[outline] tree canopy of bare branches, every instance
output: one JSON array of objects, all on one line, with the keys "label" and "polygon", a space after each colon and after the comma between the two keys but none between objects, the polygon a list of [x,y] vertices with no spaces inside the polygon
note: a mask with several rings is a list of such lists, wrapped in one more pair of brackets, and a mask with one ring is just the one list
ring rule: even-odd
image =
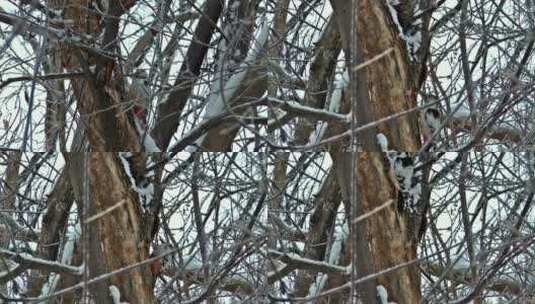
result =
[{"label": "tree canopy of bare branches", "polygon": [[535,303],[535,217],[534,90],[535,0],[116,0],[4,0],[0,4],[0,303],[397,303]]}]

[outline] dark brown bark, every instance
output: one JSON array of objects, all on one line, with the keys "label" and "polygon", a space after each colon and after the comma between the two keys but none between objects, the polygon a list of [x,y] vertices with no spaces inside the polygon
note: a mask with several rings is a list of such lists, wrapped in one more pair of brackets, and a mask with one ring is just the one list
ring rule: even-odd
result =
[{"label": "dark brown bark", "polygon": [[[372,265],[375,272],[416,259],[416,241],[413,236],[406,217],[398,212],[395,202],[387,208],[362,222],[366,233],[364,237],[371,254],[368,263]],[[366,152],[357,154],[358,203],[361,208],[360,214],[364,214],[392,199],[397,202],[397,191],[392,181],[389,177],[383,161],[383,153],[371,152]],[[390,273],[377,279],[377,284],[382,284],[388,289],[391,299],[401,303],[420,303],[420,284],[418,267],[413,265]]]},{"label": "dark brown bark", "polygon": [[193,88],[208,50],[209,43],[211,39],[223,7],[223,0],[209,0],[206,3],[204,12],[197,26],[191,43],[186,54],[186,60],[181,67],[174,85],[175,89],[169,95],[165,101],[159,105],[157,111],[158,113],[156,126],[153,134],[156,141],[161,150],[165,150],[178,127],[180,121],[179,119]]},{"label": "dark brown bark", "polygon": [[[67,222],[69,212],[74,201],[74,196],[70,180],[68,164],[62,172],[56,182],[54,188],[48,197],[46,204],[47,208],[43,220],[43,227],[47,228],[42,230],[37,246],[36,254],[41,258],[52,261],[56,259],[58,255],[60,242],[60,237],[63,233]],[[28,284],[28,296],[34,297],[39,295],[42,287],[46,280],[49,273],[37,270],[33,272]]]},{"label": "dark brown bark", "polygon": [[[342,47],[341,43],[340,32],[336,20],[335,15],[332,15],[320,39],[316,45],[314,52],[315,56],[310,68],[310,76],[308,80],[304,101],[304,105],[307,106],[322,109],[327,101],[327,94],[328,86],[331,82],[333,78],[337,60]],[[305,118],[301,118],[296,129],[295,143],[301,145],[306,144],[315,125]]]},{"label": "dark brown bark", "polygon": [[[99,218],[92,224],[95,228],[94,240],[92,243],[97,245],[92,252],[101,250],[101,260],[97,261],[102,267],[102,271],[109,272],[148,259],[149,244],[145,237],[145,228],[142,223],[139,203],[130,187],[129,182],[115,153],[89,153],[88,165],[91,193],[92,211],[97,214],[123,201],[122,206],[113,211]],[[147,267],[141,267],[124,274],[120,274],[109,279],[108,283],[118,287],[124,300],[133,303],[154,303],[155,299],[152,290],[152,275]],[[92,275],[99,275],[93,271]]]},{"label": "dark brown bark", "polygon": [[[336,218],[337,211],[342,199],[341,191],[339,186],[335,167],[332,168],[316,198],[314,211],[311,216],[310,221],[310,226],[305,244],[304,255],[305,258],[321,261],[325,259],[326,251],[326,246],[330,234],[332,234]],[[298,272],[297,276],[294,296],[303,297],[307,295],[311,284],[314,280],[316,274],[306,269]]]}]

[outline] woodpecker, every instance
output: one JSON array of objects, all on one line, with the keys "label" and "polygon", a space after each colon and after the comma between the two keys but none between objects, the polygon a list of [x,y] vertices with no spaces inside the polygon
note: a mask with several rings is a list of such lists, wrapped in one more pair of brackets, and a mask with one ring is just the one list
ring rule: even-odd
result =
[{"label": "woodpecker", "polygon": [[[425,144],[431,140],[436,141],[437,138],[433,139],[433,135],[440,129],[442,122],[442,117],[441,113],[436,104],[431,105],[433,106],[428,107],[420,113],[420,117],[422,128],[422,133]],[[435,103],[439,100],[434,96],[430,95],[425,97],[427,103]]]},{"label": "woodpecker", "polygon": [[150,107],[150,92],[148,88],[148,75],[144,69],[137,69],[134,74],[132,78],[132,82],[130,86],[129,94],[132,102],[134,103],[133,110],[133,114],[136,121],[144,129],[146,125],[147,115],[147,111]]},{"label": "woodpecker", "polygon": [[389,163],[391,172],[395,178],[400,194],[399,192],[398,210],[408,213],[416,213],[420,199],[422,174],[421,170],[417,170],[418,165],[421,163],[418,157],[415,153],[397,151],[388,149],[388,141],[385,135],[379,132],[376,136],[377,142]]},{"label": "woodpecker", "polygon": [[440,131],[436,136],[435,133],[440,130],[441,124],[441,115],[439,110],[435,108],[427,108],[422,114],[423,128],[422,133],[423,135],[424,145],[430,143],[427,149],[426,148],[427,152],[431,152],[435,151],[437,146],[436,142],[440,140],[441,136],[440,135]]}]

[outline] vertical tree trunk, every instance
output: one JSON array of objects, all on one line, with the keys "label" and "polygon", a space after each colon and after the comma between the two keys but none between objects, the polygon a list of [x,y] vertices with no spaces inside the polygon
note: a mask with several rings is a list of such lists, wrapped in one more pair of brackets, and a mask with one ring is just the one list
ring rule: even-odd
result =
[{"label": "vertical tree trunk", "polygon": [[[341,183],[346,185],[344,192],[348,198],[351,184],[357,184],[357,202],[351,202],[353,208],[357,208],[357,215],[363,215],[388,202],[393,202],[388,207],[360,222],[356,226],[356,255],[358,278],[416,259],[417,240],[410,226],[409,216],[397,210],[398,194],[394,180],[389,177],[390,165],[384,161],[384,155],[380,151],[375,139],[375,134],[382,133],[388,138],[389,148],[404,151],[417,151],[421,145],[416,114],[400,117],[357,135],[363,151],[353,154],[356,165],[355,180],[351,180],[347,174]],[[346,57],[354,58],[353,62],[365,63],[386,51],[391,50],[387,55],[359,70],[351,69],[352,78],[358,80],[358,90],[356,98],[357,127],[365,124],[415,107],[419,65],[411,60],[405,45],[388,9],[386,1],[366,0],[355,0],[357,8],[350,7],[352,2],[333,0],[332,4],[339,24]],[[357,286],[359,294],[365,303],[374,303],[376,292],[375,286],[381,284],[388,290],[390,300],[401,304],[420,303],[420,292],[419,273],[417,265],[410,265]],[[356,55],[350,52],[350,38],[356,39]],[[351,24],[356,24],[356,37],[351,37]],[[357,12],[357,16],[350,16],[355,8]],[[401,1],[402,7],[409,1]],[[353,23],[350,18],[356,18]]]},{"label": "vertical tree trunk", "polygon": [[[0,206],[6,211],[15,211],[15,205],[17,189],[17,179],[19,175],[19,170],[22,153],[19,151],[7,152],[7,168],[5,174],[5,181],[3,187],[4,191],[0,196]],[[8,248],[10,240],[10,236],[14,231],[7,222],[9,219],[7,220],[0,220],[1,229],[0,230],[0,248]],[[5,284],[0,284],[0,291],[4,294],[6,293],[7,289]],[[14,214],[10,212],[6,212],[3,216],[8,217],[12,217],[15,221]],[[0,263],[0,270],[4,272],[4,263]]]},{"label": "vertical tree trunk", "polygon": [[[90,214],[94,215],[121,203],[120,207],[88,224],[94,228],[94,239],[91,243],[97,246],[90,246],[93,257],[101,256],[101,260],[93,260],[89,263],[95,267],[97,262],[100,266],[100,270],[105,273],[135,264],[148,258],[149,248],[149,243],[146,238],[146,228],[142,223],[140,205],[135,195],[130,189],[129,181],[125,175],[124,169],[120,164],[116,153],[100,153],[96,152],[88,154],[88,172],[91,190],[90,197],[92,210]],[[131,303],[154,303],[155,299],[152,290],[152,276],[147,265],[113,277],[108,280],[109,285],[116,285],[121,292],[121,301],[127,301]],[[91,275],[100,275],[99,271]],[[108,294],[107,290],[103,291]]]},{"label": "vertical tree trunk", "polygon": [[[119,105],[125,100],[125,90],[121,70],[115,66],[116,61],[105,56],[82,48],[64,45],[60,45],[62,53],[62,65],[69,72],[80,70],[86,73],[85,77],[77,78],[72,80],[73,90],[86,132],[90,151],[101,151],[88,153],[86,182],[89,183],[89,202],[84,206],[82,223],[95,214],[98,218],[87,224],[83,233],[90,236],[83,248],[89,250],[89,259],[85,259],[90,277],[117,270],[143,261],[148,258],[149,250],[146,228],[142,223],[141,204],[131,185],[130,176],[142,174],[145,167],[146,154],[136,153],[142,150],[138,133],[131,118]],[[94,1],[84,0],[70,0],[63,4],[63,13],[66,19],[73,20],[72,30],[79,36],[99,37],[96,43],[101,43],[102,49],[110,53],[115,52],[119,18],[125,11],[134,5],[135,1],[109,1],[108,18],[96,13]],[[152,276],[147,267],[139,267],[127,272],[113,276],[90,288],[98,303],[110,303],[111,299],[108,287],[114,285],[119,289],[122,301],[133,303],[154,303]],[[130,159],[129,169],[125,167],[114,151],[130,151],[135,153]],[[116,205],[121,205],[112,212],[103,212]],[[76,185],[74,191],[80,193],[80,185]]]}]

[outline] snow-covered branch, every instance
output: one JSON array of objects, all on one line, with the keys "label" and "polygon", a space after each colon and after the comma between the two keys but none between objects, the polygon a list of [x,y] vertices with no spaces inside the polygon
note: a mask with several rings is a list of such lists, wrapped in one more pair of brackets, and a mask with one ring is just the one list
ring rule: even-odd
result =
[{"label": "snow-covered branch", "polygon": [[[223,79],[219,78],[212,86],[212,90],[205,107],[203,122],[219,115],[227,109],[243,85],[254,68],[268,39],[269,35],[270,24],[268,22],[264,22],[260,28],[252,47],[244,61],[240,66],[240,71],[232,75],[226,82],[222,83]],[[196,142],[196,146],[201,146],[204,136],[203,134]],[[189,152],[194,152],[196,148],[192,148]]]},{"label": "snow-covered branch", "polygon": [[294,101],[288,101],[282,100],[272,97],[266,97],[267,102],[278,106],[285,111],[305,117],[314,118],[318,120],[329,121],[338,121],[342,123],[349,123],[350,116],[344,114],[340,114],[326,110],[320,109],[304,106]]},{"label": "snow-covered branch", "polygon": [[62,273],[67,273],[73,275],[81,275],[83,270],[79,267],[64,264],[60,262],[46,260],[38,258],[26,253],[18,253],[8,250],[4,249],[0,249],[0,257],[6,258],[18,264],[22,267],[26,269],[37,269],[51,272]]},{"label": "snow-covered branch", "polygon": [[[424,264],[422,267],[424,271],[428,272],[434,276],[440,277],[445,275],[445,279],[460,284],[470,285],[473,284],[473,279],[470,272],[465,269],[457,269],[454,267],[449,267],[436,264]],[[501,293],[507,293],[517,295],[521,295],[524,290],[534,290],[535,286],[526,287],[520,282],[508,279],[495,278],[486,285],[486,289]]]},{"label": "snow-covered branch", "polygon": [[[485,137],[500,140],[506,140],[511,141],[516,143],[520,143],[523,139],[523,135],[521,130],[508,126],[502,124],[500,125],[496,125],[490,128],[489,129]],[[470,118],[470,114],[465,111],[457,111],[453,116],[451,120],[451,128],[456,129],[472,130],[472,122]]]},{"label": "snow-covered branch", "polygon": [[[60,261],[63,265],[67,265],[71,264],[74,254],[75,244],[78,240],[80,236],[81,232],[81,227],[78,223],[75,227],[69,227],[66,236],[66,240],[60,257]],[[60,274],[55,272],[50,274],[47,281],[43,286],[41,290],[41,296],[46,296],[54,292],[60,279]]]},{"label": "snow-covered branch", "polygon": [[299,255],[291,253],[285,253],[272,249],[268,249],[267,253],[269,257],[275,258],[295,268],[311,270],[324,273],[348,274],[348,268],[340,266],[331,264],[323,261],[319,261],[300,257]]}]

